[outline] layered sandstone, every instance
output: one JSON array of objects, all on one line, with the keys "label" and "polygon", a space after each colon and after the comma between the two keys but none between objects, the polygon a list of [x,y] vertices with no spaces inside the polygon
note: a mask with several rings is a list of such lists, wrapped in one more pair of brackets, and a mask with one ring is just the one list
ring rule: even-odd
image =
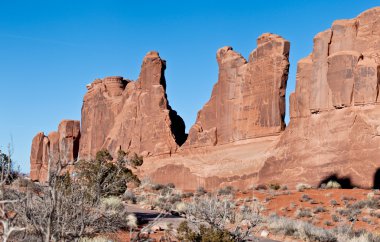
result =
[{"label": "layered sandstone", "polygon": [[120,149],[141,155],[146,156],[169,154],[174,153],[177,149],[186,139],[184,122],[170,106],[166,96],[166,82],[164,74],[166,66],[166,62],[162,60],[157,52],[149,52],[144,58],[138,80],[134,81],[125,80],[121,77],[107,77],[102,80],[98,79],[88,86],[88,91],[84,98],[82,110],[80,153],[81,158],[86,159],[94,157],[97,151],[103,149],[107,149],[113,154]]},{"label": "layered sandstone", "polygon": [[290,46],[289,42],[277,35],[273,34],[264,34],[257,39],[257,48],[250,54],[248,63],[240,54],[236,52],[230,47],[224,47],[218,50],[216,56],[219,67],[219,78],[213,89],[210,99],[198,114],[196,122],[190,129],[188,139],[183,147],[190,148],[219,145],[263,136],[268,136],[280,133],[285,127],[284,119],[285,113],[285,91],[289,65],[288,59]]},{"label": "layered sandstone", "polygon": [[380,117],[379,94],[380,72],[380,8],[375,8],[362,13],[355,19],[335,21],[330,29],[318,34],[314,39],[314,48],[312,54],[298,63],[296,90],[291,94],[290,101],[291,119],[289,125],[260,172],[260,181],[265,182],[272,180],[293,184],[302,181],[316,185],[331,176],[335,176],[355,186],[373,187],[380,167]]},{"label": "layered sandstone", "polygon": [[46,182],[48,179],[50,171],[55,171],[58,163],[67,164],[76,160],[78,156],[80,133],[80,125],[79,121],[69,120],[63,120],[59,125],[58,132],[51,132],[47,137],[43,132],[39,132],[33,139],[31,149],[30,161],[31,167],[30,178],[34,181]]},{"label": "layered sandstone", "polygon": [[[169,106],[165,90],[166,84],[164,75],[165,63],[156,52],[150,52],[144,59],[138,80],[134,82],[118,77],[99,79],[90,84],[83,102],[81,132],[79,147],[80,158],[93,158],[98,150],[105,148],[113,153],[120,149],[145,156],[144,164],[138,172],[143,176],[148,176],[160,183],[174,182],[179,188],[194,189],[201,186],[211,190],[230,184],[244,189],[256,184],[286,184],[291,187],[300,182],[305,182],[315,186],[333,177],[353,186],[380,187],[380,108],[379,104],[380,62],[380,8],[373,8],[353,19],[335,21],[330,29],[315,35],[313,53],[298,62],[295,92],[290,95],[290,122],[284,131],[285,101],[284,97],[288,70],[289,43],[278,35],[264,34],[258,40],[257,49],[252,52],[248,61],[230,47],[225,47],[218,50],[219,77],[210,99],[198,114],[196,123],[191,127],[187,141],[183,121]],[[61,158],[62,149],[70,155],[64,155],[66,162],[76,158],[75,151],[78,145],[79,130],[78,125],[60,125],[59,132],[46,135],[40,133],[34,138],[31,151],[31,177],[35,180],[42,179],[50,168],[48,157]]]}]

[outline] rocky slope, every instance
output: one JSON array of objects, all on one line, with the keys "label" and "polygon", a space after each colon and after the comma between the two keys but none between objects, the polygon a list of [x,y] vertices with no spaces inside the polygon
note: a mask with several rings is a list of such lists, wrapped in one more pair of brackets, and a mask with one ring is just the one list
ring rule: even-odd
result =
[{"label": "rocky slope", "polygon": [[[285,92],[288,70],[289,42],[275,34],[265,34],[258,38],[257,47],[251,54],[248,61],[230,47],[224,47],[218,50],[219,77],[209,100],[198,114],[196,122],[191,128],[187,140],[182,119],[169,106],[165,91],[166,84],[164,75],[165,63],[156,52],[150,52],[144,59],[139,78],[135,83],[117,76],[94,81],[88,88],[83,105],[79,157],[90,158],[100,149],[107,148],[114,154],[119,148],[145,156],[144,164],[138,172],[142,175],[151,177],[158,182],[174,182],[179,188],[192,189],[202,186],[211,189],[227,185],[233,185],[244,188],[261,183],[276,183],[294,185],[300,181],[317,185],[332,176],[349,186],[373,187],[380,182],[380,109],[379,105],[380,61],[380,7],[368,10],[353,19],[335,21],[330,29],[315,35],[313,53],[298,62],[296,90],[290,97],[290,124],[285,129]],[[45,137],[41,132],[33,140],[31,158],[32,168],[31,175],[37,180],[46,175],[47,157],[62,151],[59,144],[53,151],[49,145],[54,138]],[[55,138],[60,145],[61,138]]]}]

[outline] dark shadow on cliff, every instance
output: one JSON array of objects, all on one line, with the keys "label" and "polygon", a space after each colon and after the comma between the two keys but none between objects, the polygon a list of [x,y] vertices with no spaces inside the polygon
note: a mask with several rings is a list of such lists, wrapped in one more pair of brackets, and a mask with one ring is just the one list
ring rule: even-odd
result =
[{"label": "dark shadow on cliff", "polygon": [[378,168],[375,173],[374,175],[373,182],[373,189],[380,189],[380,168]]},{"label": "dark shadow on cliff", "polygon": [[350,177],[340,177],[336,174],[333,174],[325,178],[319,183],[319,187],[321,187],[322,184],[326,184],[330,181],[334,181],[338,182],[341,186],[342,189],[351,189],[355,187],[359,187],[357,186],[353,185]]},{"label": "dark shadow on cliff", "polygon": [[178,115],[176,111],[172,110],[170,106],[169,107],[169,115],[172,122],[171,126],[171,130],[173,134],[175,137],[176,143],[180,146],[185,142],[187,138],[187,134],[185,132],[185,124],[182,118]]}]

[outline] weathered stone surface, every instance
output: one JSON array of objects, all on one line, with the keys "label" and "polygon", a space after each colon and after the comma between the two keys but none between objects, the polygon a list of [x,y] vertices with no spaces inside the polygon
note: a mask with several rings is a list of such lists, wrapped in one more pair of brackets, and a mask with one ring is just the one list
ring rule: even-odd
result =
[{"label": "weathered stone surface", "polygon": [[374,59],[367,58],[363,60],[360,60],[356,67],[355,74],[354,93],[353,93],[355,105],[370,104],[375,103],[378,97],[378,84],[380,81],[380,73],[379,64],[376,63]]},{"label": "weathered stone surface", "polygon": [[52,132],[47,136],[42,132],[38,133],[34,138],[32,142],[30,161],[31,167],[30,178],[34,181],[47,182],[50,172],[56,171],[58,161],[64,164],[70,163],[76,160],[78,156],[79,141],[80,135],[80,125],[79,121],[69,120],[63,120],[59,125],[58,132]]},{"label": "weathered stone surface", "polygon": [[75,161],[78,156],[79,149],[80,127],[80,123],[79,121],[71,120],[62,120],[58,127],[59,139],[59,144],[60,160],[62,164],[66,164]]},{"label": "weathered stone surface", "polygon": [[297,68],[296,81],[296,88],[295,93],[291,95],[290,100],[290,118],[297,117],[306,117],[310,115],[310,97],[311,81],[312,70],[313,64],[311,56],[308,56],[298,62]]},{"label": "weathered stone surface", "polygon": [[57,169],[57,163],[60,159],[60,137],[59,132],[54,131],[49,133],[48,137],[50,144],[49,142],[50,147],[49,148],[50,160],[49,165],[50,165],[48,170],[52,172],[55,172]]},{"label": "weathered stone surface", "polygon": [[338,52],[331,55],[327,58],[328,66],[327,79],[330,90],[331,90],[332,102],[333,107],[338,108],[346,107],[351,106],[352,102],[354,86],[354,73],[358,62],[362,55],[358,52],[352,51],[341,51],[343,52]]},{"label": "weathered stone surface", "polygon": [[[342,178],[356,186],[373,187],[376,172],[380,170],[380,108],[377,103],[379,92],[380,74],[379,70],[380,60],[380,8],[374,8],[360,14],[356,19],[335,21],[331,29],[316,35],[312,56],[311,72],[309,63],[305,69],[305,63],[302,59],[298,66],[297,87],[290,104],[292,112],[290,124],[282,135],[260,171],[258,177],[258,181],[264,183],[274,179],[281,182],[294,185],[298,182],[305,182],[316,185],[331,176]],[[305,85],[305,80],[312,80],[310,85]],[[310,95],[309,104],[306,96]],[[301,73],[305,74],[301,79]]]},{"label": "weathered stone surface", "polygon": [[96,152],[104,148],[115,154],[117,150],[121,148],[126,151],[146,156],[155,155],[170,154],[176,151],[179,145],[181,145],[186,139],[184,122],[170,106],[166,97],[166,83],[164,75],[164,71],[166,67],[166,62],[160,58],[157,52],[149,52],[144,58],[138,80],[135,82],[124,79],[120,77],[109,77],[102,80],[98,79],[88,86],[88,91],[85,95],[82,110],[80,153],[80,157],[84,159],[94,157]]},{"label": "weathered stone surface", "polygon": [[41,167],[42,167],[43,150],[44,142],[44,137],[45,137],[43,132],[40,132],[33,138],[31,148],[30,163],[31,167],[30,174],[30,178],[33,180],[39,180]]},{"label": "weathered stone surface", "polygon": [[219,78],[213,89],[211,98],[199,112],[197,118],[196,122],[189,131],[189,136],[184,147],[189,148],[224,144],[257,137],[277,134],[285,128],[284,118],[285,112],[285,91],[289,64],[288,60],[290,44],[280,36],[272,34],[264,34],[258,38],[257,43],[258,47],[250,55],[248,63],[240,54],[236,52],[230,47],[224,47],[218,50],[216,57],[219,65]]},{"label": "weathered stone surface", "polygon": [[[80,145],[80,157],[91,159],[99,149],[106,148],[113,152],[120,148],[146,156],[143,165],[138,171],[141,176],[148,176],[160,183],[174,182],[178,188],[193,189],[202,186],[209,190],[229,185],[247,189],[255,184],[268,184],[272,183],[287,184],[290,188],[301,181],[316,186],[330,177],[335,176],[354,186],[373,187],[380,173],[380,108],[379,103],[380,63],[380,7],[363,12],[356,19],[335,21],[330,29],[315,35],[313,53],[298,62],[296,90],[290,96],[290,123],[283,133],[284,101],[288,62],[289,43],[280,37],[272,34],[265,34],[258,39],[258,48],[251,53],[248,62],[230,47],[222,48],[216,53],[220,71],[210,99],[198,114],[197,120],[190,130],[189,136],[182,149],[177,149],[185,140],[183,120],[170,108],[166,97],[164,73],[165,63],[155,52],[148,53],[143,62],[139,79],[135,82],[118,77],[99,79],[90,84],[83,103]],[[63,147],[68,147],[74,139],[68,130],[76,130],[67,124],[62,126],[62,133],[49,135],[48,139],[41,133],[34,137],[31,152],[31,177],[37,181],[45,171],[46,150],[55,153]],[[73,147],[65,157],[75,158]],[[162,154],[171,154],[163,158]]]}]

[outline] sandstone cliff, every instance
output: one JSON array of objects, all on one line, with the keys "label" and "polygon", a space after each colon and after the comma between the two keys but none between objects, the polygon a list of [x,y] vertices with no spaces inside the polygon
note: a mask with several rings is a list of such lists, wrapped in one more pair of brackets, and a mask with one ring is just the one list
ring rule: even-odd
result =
[{"label": "sandstone cliff", "polygon": [[271,34],[264,34],[257,39],[257,48],[250,54],[248,63],[240,54],[236,52],[230,47],[223,47],[217,51],[217,59],[219,67],[219,78],[213,89],[211,97],[205,106],[199,111],[196,122],[191,128],[189,132],[189,136],[184,147],[195,147],[219,145],[252,138],[277,134],[285,128],[284,118],[285,116],[285,93],[289,64],[288,59],[290,46],[289,42],[277,35]]},{"label": "sandstone cliff", "polygon": [[[228,185],[247,188],[255,184],[277,183],[292,186],[302,181],[316,186],[332,177],[339,179],[347,186],[358,186],[369,187],[378,186],[380,174],[380,103],[379,92],[380,74],[380,7],[368,10],[353,19],[335,21],[330,29],[315,35],[313,53],[298,62],[296,90],[290,97],[290,122],[286,130],[284,125],[285,105],[284,97],[288,71],[289,43],[278,35],[266,34],[259,37],[256,50],[252,52],[248,61],[230,47],[225,47],[218,50],[219,77],[210,99],[199,112],[196,122],[190,130],[187,140],[182,119],[169,106],[165,90],[166,85],[164,75],[165,63],[156,52],[150,52],[144,59],[138,80],[134,82],[118,77],[110,77],[90,83],[83,102],[80,147],[80,158],[92,158],[99,149],[107,148],[114,154],[119,148],[145,156],[144,164],[139,171],[139,175],[148,176],[160,183],[174,182],[179,188],[195,189],[199,186],[211,189]],[[43,180],[49,168],[49,157],[61,158],[68,162],[76,158],[75,148],[79,137],[79,128],[71,129],[76,136],[60,128],[58,133],[52,133],[47,137],[41,132],[34,138],[31,153],[31,177],[35,180]]]},{"label": "sandstone cliff", "polygon": [[379,95],[380,73],[380,8],[373,8],[353,19],[335,21],[330,29],[316,35],[314,39],[314,48],[312,54],[302,60],[298,64],[296,90],[290,97],[290,123],[260,172],[259,180],[263,182],[274,181],[279,181],[292,184],[303,181],[316,185],[331,176],[341,179],[349,186],[359,186],[370,187],[374,186],[375,174],[380,167],[380,116]]},{"label": "sandstone cliff", "polygon": [[108,77],[102,80],[98,79],[88,86],[88,91],[84,98],[82,110],[80,153],[80,157],[84,159],[94,157],[97,151],[101,149],[108,149],[111,153],[115,153],[119,149],[146,156],[168,154],[174,153],[177,149],[179,145],[183,144],[186,138],[184,122],[170,106],[166,96],[166,84],[164,73],[166,66],[166,62],[160,58],[157,52],[149,52],[144,58],[138,80],[136,82],[125,80],[121,77]]},{"label": "sandstone cliff", "polygon": [[67,164],[77,159],[79,150],[80,128],[80,122],[72,120],[63,120],[59,125],[58,132],[52,132],[46,137],[43,132],[38,133],[33,139],[31,147],[30,163],[31,165],[30,178],[34,181],[39,181],[43,182],[48,180],[49,171],[54,171],[59,160],[63,164]]}]

